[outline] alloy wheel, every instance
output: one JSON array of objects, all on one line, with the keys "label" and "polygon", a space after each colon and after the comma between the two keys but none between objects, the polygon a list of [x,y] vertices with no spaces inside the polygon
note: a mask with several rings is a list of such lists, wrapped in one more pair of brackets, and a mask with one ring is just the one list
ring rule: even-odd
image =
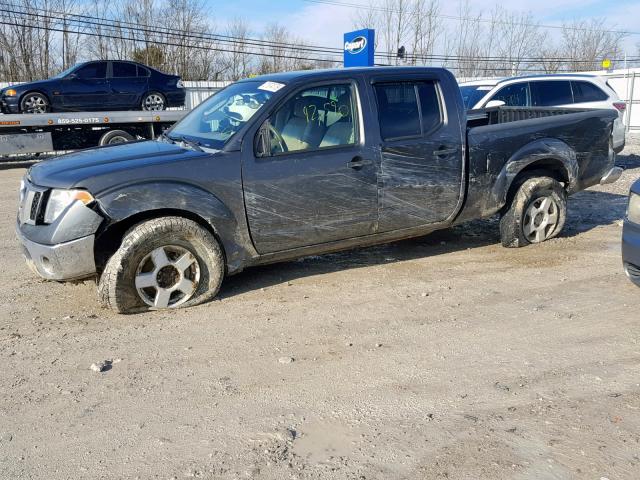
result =
[{"label": "alloy wheel", "polygon": [[550,237],[556,228],[558,220],[558,213],[559,209],[557,204],[553,198],[547,196],[538,198],[531,203],[526,210],[523,225],[523,232],[528,241],[532,243],[539,243],[544,241]]},{"label": "alloy wheel", "polygon": [[179,246],[167,245],[155,249],[143,258],[138,266],[135,278],[135,285],[139,296],[149,306],[155,308],[171,308],[176,307],[190,299],[198,288],[200,280],[200,266],[197,258],[187,249]]},{"label": "alloy wheel", "polygon": [[41,96],[37,95],[30,95],[25,98],[23,104],[25,113],[47,113],[48,104],[45,99]]},{"label": "alloy wheel", "polygon": [[160,95],[156,94],[150,94],[145,97],[143,104],[143,109],[149,111],[155,111],[164,109],[164,99]]}]

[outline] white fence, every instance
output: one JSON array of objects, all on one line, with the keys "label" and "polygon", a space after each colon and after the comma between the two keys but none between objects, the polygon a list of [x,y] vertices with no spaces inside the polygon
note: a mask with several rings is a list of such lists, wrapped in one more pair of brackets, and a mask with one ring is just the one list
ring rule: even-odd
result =
[{"label": "white fence", "polygon": [[185,108],[189,110],[193,108],[217,91],[231,83],[228,81],[184,81],[183,83],[186,91]]},{"label": "white fence", "polygon": [[640,131],[640,68],[625,70],[618,70],[608,73],[601,73],[602,76],[607,78],[609,84],[616,92],[620,99],[626,103],[625,118],[625,123],[628,131]]}]

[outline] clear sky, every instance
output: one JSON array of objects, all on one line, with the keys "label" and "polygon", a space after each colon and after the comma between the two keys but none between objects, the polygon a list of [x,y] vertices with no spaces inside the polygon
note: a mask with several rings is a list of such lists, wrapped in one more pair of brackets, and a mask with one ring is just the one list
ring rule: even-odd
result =
[{"label": "clear sky", "polygon": [[[355,9],[341,6],[311,3],[303,0],[204,0],[210,9],[213,19],[221,26],[230,18],[241,17],[251,25],[254,35],[259,34],[268,23],[277,21],[288,27],[291,32],[312,44],[340,47],[343,33],[350,30]],[[499,4],[513,11],[531,12],[541,24],[558,24],[575,19],[607,18],[608,29],[632,31],[639,33],[631,36],[624,43],[629,54],[637,55],[636,44],[640,41],[640,0],[535,0],[512,0],[508,2],[492,0],[470,0],[471,7],[477,12],[483,11],[488,15],[495,5]],[[442,13],[456,15],[459,3],[451,0],[441,0]],[[358,3],[366,5],[376,0],[343,0],[351,4]]]}]

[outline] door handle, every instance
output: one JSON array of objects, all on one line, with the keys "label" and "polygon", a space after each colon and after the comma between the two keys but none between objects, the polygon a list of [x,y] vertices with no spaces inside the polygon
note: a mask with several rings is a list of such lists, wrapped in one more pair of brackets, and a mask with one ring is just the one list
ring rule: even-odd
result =
[{"label": "door handle", "polygon": [[441,147],[433,151],[433,156],[436,158],[441,158],[455,153],[459,150],[456,147],[448,148],[445,146],[441,146]]},{"label": "door handle", "polygon": [[348,167],[353,169],[358,170],[365,166],[370,165],[373,163],[371,160],[366,160],[361,157],[357,156],[347,163]]}]

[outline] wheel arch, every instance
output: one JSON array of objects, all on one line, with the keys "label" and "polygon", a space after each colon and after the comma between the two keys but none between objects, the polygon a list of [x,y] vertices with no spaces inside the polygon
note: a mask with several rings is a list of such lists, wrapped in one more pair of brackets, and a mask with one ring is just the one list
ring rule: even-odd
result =
[{"label": "wheel arch", "polygon": [[216,240],[219,244],[224,258],[225,270],[227,265],[227,258],[224,243],[215,227],[204,218],[195,212],[173,208],[158,208],[149,210],[139,211],[118,221],[113,222],[109,224],[97,235],[94,248],[94,256],[97,268],[101,270],[108,260],[119,248],[126,233],[133,227],[142,222],[163,217],[172,216],[185,218],[193,221],[213,235]]},{"label": "wheel arch", "polygon": [[47,100],[49,104],[49,107],[53,107],[52,106],[51,96],[45,90],[37,88],[32,88],[34,89],[30,89],[19,95],[18,104],[21,109],[22,107],[22,102],[25,96],[32,93],[37,93],[43,95]]},{"label": "wheel arch", "polygon": [[238,272],[255,256],[246,226],[243,206],[235,205],[229,206],[212,193],[194,184],[172,181],[153,181],[149,182],[134,182],[96,195],[98,207],[107,220],[96,236],[97,244],[95,250],[97,264],[101,265],[104,256],[112,254],[119,246],[126,231],[140,221],[170,215],[180,216],[194,221],[211,233],[218,242],[224,254],[226,267],[230,274]]},{"label": "wheel arch", "polygon": [[579,169],[575,152],[569,145],[559,139],[540,139],[526,145],[520,149],[507,161],[497,177],[493,189],[493,195],[502,211],[507,208],[521,184],[527,179],[533,176],[548,176],[562,183],[567,195],[572,193],[576,190]]}]

